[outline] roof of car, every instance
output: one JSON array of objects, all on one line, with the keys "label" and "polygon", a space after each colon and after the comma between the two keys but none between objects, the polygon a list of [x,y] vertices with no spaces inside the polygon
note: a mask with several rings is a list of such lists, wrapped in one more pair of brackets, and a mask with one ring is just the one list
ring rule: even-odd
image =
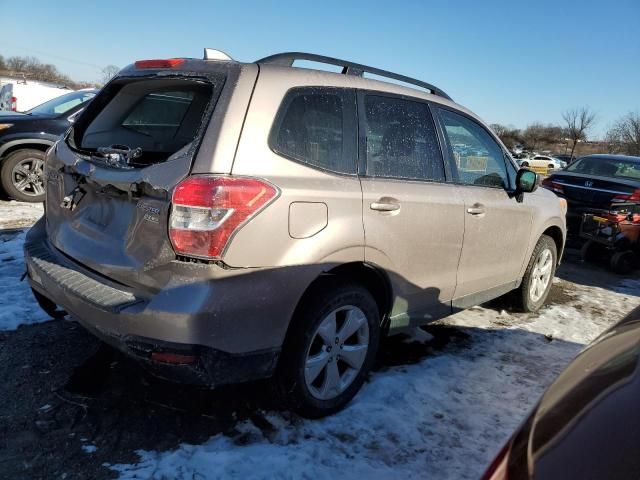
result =
[{"label": "roof of car", "polygon": [[594,154],[590,155],[584,156],[580,158],[593,158],[610,159],[627,161],[634,162],[640,162],[640,157],[636,156],[623,155],[615,154]]}]

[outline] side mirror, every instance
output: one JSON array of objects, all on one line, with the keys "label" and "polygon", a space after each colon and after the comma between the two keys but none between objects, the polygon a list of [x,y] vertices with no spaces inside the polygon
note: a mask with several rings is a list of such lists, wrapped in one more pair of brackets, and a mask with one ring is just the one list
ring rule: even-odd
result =
[{"label": "side mirror", "polygon": [[539,184],[539,178],[537,174],[533,171],[525,168],[521,168],[517,173],[516,178],[516,192],[520,194],[523,193],[530,193],[536,190]]}]

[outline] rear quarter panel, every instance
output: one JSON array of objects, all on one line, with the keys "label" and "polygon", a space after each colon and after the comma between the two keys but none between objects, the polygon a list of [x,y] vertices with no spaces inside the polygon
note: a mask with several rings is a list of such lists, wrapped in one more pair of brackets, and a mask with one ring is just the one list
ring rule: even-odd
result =
[{"label": "rear quarter panel", "polygon": [[[269,148],[268,139],[273,122],[284,96],[290,88],[304,86],[321,86],[327,83],[326,78],[322,73],[299,76],[283,74],[277,70],[264,69],[259,76],[245,121],[232,170],[233,174],[259,177],[267,180],[279,188],[280,194],[276,200],[245,225],[233,238],[224,255],[224,262],[233,267],[278,267],[294,265],[313,264],[319,265],[323,271],[335,264],[364,260],[364,231],[362,221],[362,195],[359,178],[354,175],[342,175],[313,168],[276,154]],[[326,223],[317,217],[322,211],[326,211]],[[307,231],[306,238],[299,238],[298,231]],[[305,203],[309,207],[305,215]]]}]

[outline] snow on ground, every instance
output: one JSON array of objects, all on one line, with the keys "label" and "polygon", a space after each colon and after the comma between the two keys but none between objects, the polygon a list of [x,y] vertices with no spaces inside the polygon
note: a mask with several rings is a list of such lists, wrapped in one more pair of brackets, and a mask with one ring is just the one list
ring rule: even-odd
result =
[{"label": "snow on ground", "polygon": [[137,451],[141,459],[135,465],[111,465],[122,479],[143,478],[159,479],[224,478],[260,479],[265,478],[401,478],[474,479],[479,477],[493,457],[535,403],[545,388],[584,346],[640,303],[640,280],[625,280],[609,289],[584,286],[556,279],[556,288],[562,289],[565,302],[545,308],[540,314],[513,314],[488,308],[477,307],[444,320],[436,329],[458,328],[468,336],[458,345],[433,354],[416,364],[391,367],[377,373],[343,412],[319,421],[303,420],[285,413],[264,412],[270,428],[247,421],[236,426],[237,436],[216,435],[201,445],[183,444],[172,452]]},{"label": "snow on ground", "polygon": [[7,232],[0,229],[0,330],[13,330],[22,324],[32,324],[50,320],[49,316],[44,313],[37,304],[34,299],[27,281],[20,281],[25,271],[22,246],[24,242],[25,232]]},{"label": "snow on ground", "polygon": [[30,203],[18,202],[14,200],[8,201],[0,201],[0,229],[16,228],[30,226],[44,214],[43,203]]},{"label": "snow on ground", "polygon": [[[242,421],[237,424],[233,436],[217,435],[200,445],[183,444],[174,451],[138,451],[138,463],[109,466],[124,479],[139,478],[163,479],[254,478],[406,478],[469,479],[477,478],[551,381],[584,346],[640,303],[640,279],[617,279],[606,289],[555,279],[555,288],[562,298],[537,314],[511,314],[496,308],[476,307],[437,323],[429,331],[434,335],[432,352],[417,363],[387,367],[373,374],[371,380],[344,411],[320,421],[307,421],[285,412],[258,412],[267,422]],[[22,246],[25,234],[8,230],[0,231],[0,330],[13,330],[21,324],[47,321],[47,316],[38,309],[26,282],[18,282],[23,272]],[[87,454],[95,452],[93,443],[82,447]],[[429,342],[429,335],[419,340]],[[444,338],[446,346],[438,345]]]}]

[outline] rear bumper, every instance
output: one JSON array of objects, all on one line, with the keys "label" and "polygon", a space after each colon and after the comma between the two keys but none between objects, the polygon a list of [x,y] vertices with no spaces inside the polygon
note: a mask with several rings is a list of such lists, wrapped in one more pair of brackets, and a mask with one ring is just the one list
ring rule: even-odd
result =
[{"label": "rear bumper", "polygon": [[[29,281],[32,288],[62,307],[91,332],[103,340],[138,360],[157,375],[168,379],[211,386],[269,377],[273,372],[290,318],[298,298],[295,291],[277,288],[275,292],[285,292],[287,297],[265,299],[262,295],[253,302],[252,292],[274,291],[274,283],[281,280],[282,272],[264,273],[239,280],[236,278],[195,282],[177,287],[164,289],[151,298],[142,298],[133,291],[85,269],[50,245],[41,219],[28,233],[24,249]],[[170,364],[151,359],[155,352],[195,357],[195,361],[182,364]]]}]

